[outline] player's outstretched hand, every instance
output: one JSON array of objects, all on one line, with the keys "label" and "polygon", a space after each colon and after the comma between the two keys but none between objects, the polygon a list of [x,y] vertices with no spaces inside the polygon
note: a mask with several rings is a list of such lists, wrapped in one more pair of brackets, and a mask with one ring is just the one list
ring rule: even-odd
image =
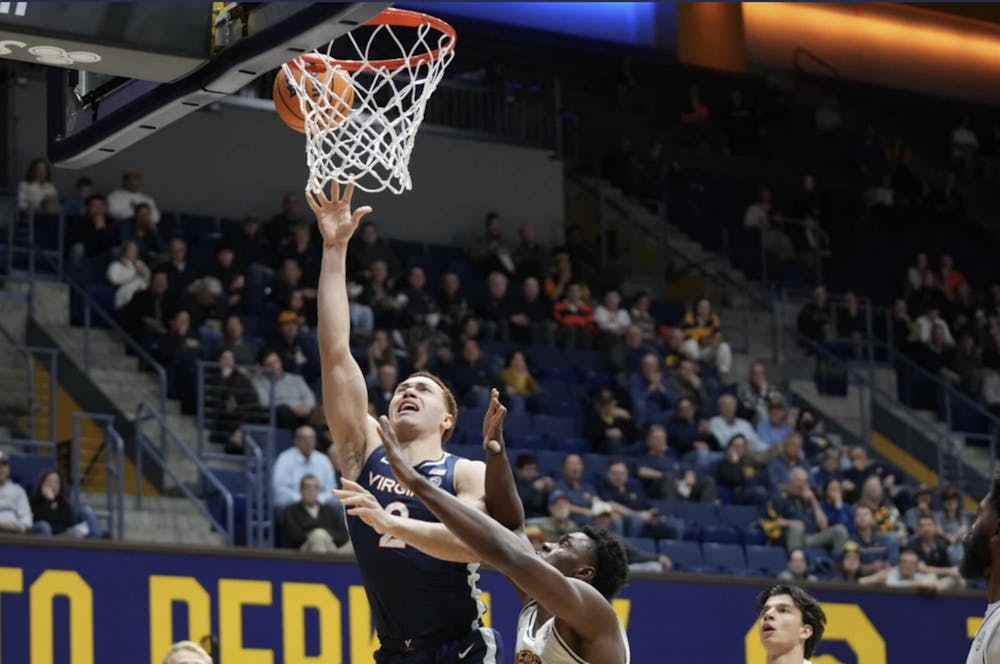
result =
[{"label": "player's outstretched hand", "polygon": [[374,496],[359,484],[346,478],[341,478],[341,488],[333,490],[333,494],[337,497],[348,515],[356,516],[378,533],[382,534],[386,533],[395,517],[385,511]]},{"label": "player's outstretched hand", "polygon": [[340,193],[340,186],[335,180],[331,180],[330,187],[330,198],[322,191],[316,193],[306,190],[305,197],[316,217],[325,248],[334,247],[344,248],[363,217],[372,211],[371,206],[362,206],[352,212],[350,207],[354,188],[354,183],[347,183],[342,197]]},{"label": "player's outstretched hand", "polygon": [[383,444],[387,460],[398,482],[408,489],[412,490],[412,482],[420,477],[413,467],[408,464],[403,457],[400,445],[394,429],[386,416],[382,415],[379,419],[378,432]]},{"label": "player's outstretched hand", "polygon": [[499,391],[494,387],[491,391],[491,397],[489,406],[483,422],[483,446],[488,454],[497,455],[504,453],[505,443],[503,436],[503,424],[507,409],[499,401]]}]

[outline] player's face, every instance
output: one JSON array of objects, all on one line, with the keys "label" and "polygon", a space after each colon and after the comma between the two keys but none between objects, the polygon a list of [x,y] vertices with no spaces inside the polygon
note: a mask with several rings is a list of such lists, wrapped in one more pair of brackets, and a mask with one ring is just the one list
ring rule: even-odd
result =
[{"label": "player's face", "polygon": [[777,595],[768,599],[759,617],[759,631],[762,645],[769,654],[787,652],[796,646],[805,642],[812,634],[812,628],[803,623],[801,610],[796,607],[791,597],[787,595]]},{"label": "player's face", "polygon": [[983,579],[991,566],[990,540],[998,528],[998,518],[991,504],[989,495],[981,501],[975,522],[963,542],[964,553],[960,566],[960,573],[967,579]]},{"label": "player's face", "polygon": [[452,418],[448,411],[443,390],[433,381],[425,377],[410,377],[398,385],[390,402],[389,415],[391,421],[402,440],[409,440],[436,431],[443,432],[442,423],[450,427]]},{"label": "player's face", "polygon": [[589,582],[590,578],[593,574],[594,542],[585,533],[578,532],[565,535],[557,542],[546,542],[538,553],[544,560],[558,569],[567,577],[577,577]]}]

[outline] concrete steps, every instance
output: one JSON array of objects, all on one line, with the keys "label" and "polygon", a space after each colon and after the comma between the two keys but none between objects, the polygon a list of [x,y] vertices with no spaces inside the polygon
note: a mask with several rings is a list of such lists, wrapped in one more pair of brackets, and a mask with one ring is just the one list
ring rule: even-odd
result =
[{"label": "concrete steps", "polygon": [[[136,509],[134,496],[127,496],[125,502],[125,537],[127,541],[187,545],[198,545],[215,546],[224,544],[224,540],[219,534],[212,531],[206,520],[189,500],[182,497],[144,496],[141,510]],[[106,504],[106,494],[95,492],[82,493],[85,503],[97,509],[103,509]]]}]

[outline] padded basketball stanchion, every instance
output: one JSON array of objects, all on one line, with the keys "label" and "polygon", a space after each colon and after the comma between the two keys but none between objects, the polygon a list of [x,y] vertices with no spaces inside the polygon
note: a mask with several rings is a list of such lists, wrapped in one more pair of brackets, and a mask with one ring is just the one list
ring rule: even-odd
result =
[{"label": "padded basketball stanchion", "polygon": [[[308,191],[319,192],[332,180],[345,184],[353,181],[356,187],[368,192],[387,190],[398,194],[412,187],[408,167],[416,133],[423,119],[427,102],[436,89],[454,55],[456,33],[452,27],[440,19],[409,10],[387,9],[366,23],[364,38],[350,32],[329,45],[325,51],[306,54],[283,65],[287,80],[299,101],[305,126],[307,162],[309,168]],[[345,100],[332,91],[338,76],[320,76],[327,71],[337,71],[349,79],[354,97],[350,112],[344,117]],[[340,45],[349,41],[353,59],[333,58],[331,54],[335,44]],[[376,59],[371,54],[385,51],[387,47],[398,57]]]}]

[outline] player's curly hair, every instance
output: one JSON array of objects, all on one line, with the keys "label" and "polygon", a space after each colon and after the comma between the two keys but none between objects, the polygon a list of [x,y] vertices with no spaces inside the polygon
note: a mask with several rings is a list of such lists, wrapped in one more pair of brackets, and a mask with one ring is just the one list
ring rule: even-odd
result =
[{"label": "player's curly hair", "polygon": [[801,611],[803,623],[812,627],[812,634],[806,641],[804,645],[804,655],[807,659],[811,657],[825,630],[826,616],[819,602],[802,588],[793,585],[775,584],[760,593],[756,601],[756,615],[760,616],[768,599],[775,596],[786,595],[790,596],[794,604]]},{"label": "player's curly hair", "polygon": [[605,597],[610,600],[617,594],[626,583],[628,576],[628,566],[626,550],[619,540],[605,529],[595,529],[589,526],[585,526],[582,532],[595,542],[595,573],[591,584]]}]

